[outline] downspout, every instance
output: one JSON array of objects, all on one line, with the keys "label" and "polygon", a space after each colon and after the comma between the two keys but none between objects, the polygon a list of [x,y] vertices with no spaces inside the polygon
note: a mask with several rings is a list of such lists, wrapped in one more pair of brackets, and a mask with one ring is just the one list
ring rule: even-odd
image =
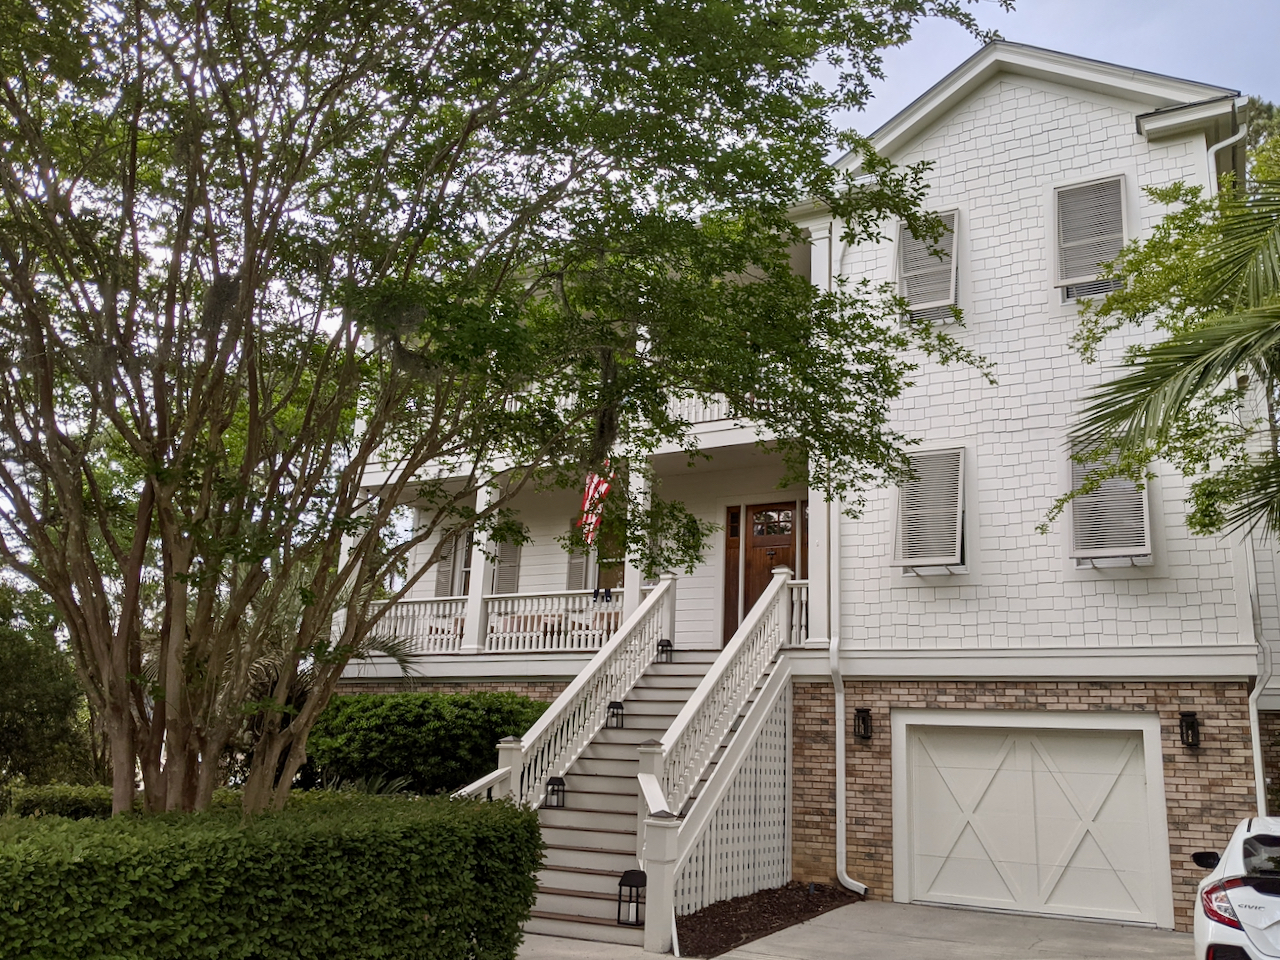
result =
[{"label": "downspout", "polygon": [[1251,533],[1245,533],[1245,543],[1249,596],[1255,636],[1260,651],[1260,669],[1253,689],[1248,699],[1258,817],[1268,816],[1268,804],[1258,704],[1260,697],[1268,685],[1273,675],[1273,659],[1270,643],[1263,634],[1261,612],[1258,594],[1257,574]]},{"label": "downspout", "polygon": [[864,896],[868,889],[866,885],[851,878],[847,871],[847,793],[845,696],[844,681],[840,666],[840,511],[839,500],[828,503],[828,603],[829,661],[835,695],[835,801],[836,861],[837,879],[843,887]]},{"label": "downspout", "polygon": [[1243,124],[1237,132],[1230,137],[1210,147],[1208,153],[1209,196],[1214,197],[1218,191],[1218,178],[1216,174],[1217,166],[1217,156],[1220,151],[1239,142],[1247,135],[1248,124]]}]

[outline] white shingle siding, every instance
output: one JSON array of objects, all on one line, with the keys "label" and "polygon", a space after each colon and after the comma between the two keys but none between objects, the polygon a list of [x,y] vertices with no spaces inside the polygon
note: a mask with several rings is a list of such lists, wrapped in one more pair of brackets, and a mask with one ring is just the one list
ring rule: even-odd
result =
[{"label": "white shingle siding", "polygon": [[[909,651],[1232,646],[1249,642],[1248,611],[1239,609],[1233,555],[1225,539],[1192,537],[1184,524],[1186,485],[1180,476],[1160,467],[1151,491],[1152,567],[1076,570],[1063,517],[1048,536],[1035,531],[1070,478],[1064,443],[1072,415],[1103,369],[1083,364],[1068,343],[1078,324],[1076,304],[1063,304],[1052,275],[1053,199],[1057,186],[1123,175],[1130,229],[1147,230],[1165,213],[1141,189],[1179,179],[1203,184],[1206,167],[1203,136],[1149,143],[1135,132],[1134,116],[1150,108],[1028,78],[1003,75],[994,79],[892,158],[899,163],[931,161],[929,207],[963,210],[959,299],[966,316],[965,342],[993,362],[998,386],[988,385],[971,369],[926,364],[898,407],[897,424],[930,448],[964,445],[971,451],[965,574],[913,577],[892,563],[896,490],[873,492],[864,519],[842,524],[842,638],[850,649]],[[893,244],[887,242],[843,252],[840,271],[850,277],[893,278]],[[1118,337],[1108,342],[1109,359],[1117,360],[1124,342]]]}]

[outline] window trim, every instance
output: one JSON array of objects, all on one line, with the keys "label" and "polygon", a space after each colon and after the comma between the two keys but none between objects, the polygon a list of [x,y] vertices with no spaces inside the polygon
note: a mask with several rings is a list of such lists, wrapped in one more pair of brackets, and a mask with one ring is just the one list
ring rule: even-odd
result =
[{"label": "window trim", "polygon": [[1052,288],[1059,290],[1062,303],[1075,303],[1079,296],[1068,296],[1068,288],[1098,281],[1098,271],[1065,278],[1061,277],[1063,257],[1063,249],[1060,231],[1061,215],[1060,197],[1063,192],[1114,181],[1119,183],[1120,191],[1121,226],[1121,248],[1134,236],[1129,182],[1132,176],[1131,172],[1120,170],[1073,181],[1053,185],[1050,192],[1050,226],[1049,235],[1051,254],[1050,276]]},{"label": "window trim", "polygon": [[908,300],[909,308],[906,315],[912,316],[916,314],[959,305],[959,264],[961,248],[961,211],[957,206],[931,212],[943,218],[951,217],[951,234],[949,296],[919,303],[912,303],[906,295],[904,283],[908,276],[916,276],[905,272],[902,260],[905,247],[905,236],[908,230],[907,221],[898,221],[893,247],[893,279],[898,296]]},{"label": "window trim", "polygon": [[905,522],[903,498],[903,483],[897,486],[896,508],[894,519],[892,550],[892,565],[912,574],[922,569],[944,569],[948,572],[966,570],[968,564],[966,528],[968,520],[967,487],[966,476],[970,471],[968,463],[968,449],[964,444],[915,450],[909,455],[913,460],[917,457],[958,454],[957,461],[958,472],[955,509],[956,549],[954,553],[944,556],[907,557],[903,549],[903,531]]}]

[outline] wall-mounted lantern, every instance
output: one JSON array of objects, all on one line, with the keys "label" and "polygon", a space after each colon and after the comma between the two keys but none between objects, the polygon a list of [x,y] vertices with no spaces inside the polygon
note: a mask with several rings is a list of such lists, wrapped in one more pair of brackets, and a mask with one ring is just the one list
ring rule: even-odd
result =
[{"label": "wall-mounted lantern", "polygon": [[639,870],[628,870],[623,873],[619,882],[617,924],[642,928],[644,924],[644,900],[647,877],[646,872]]},{"label": "wall-mounted lantern", "polygon": [[656,662],[663,663],[669,663],[673,662],[673,644],[671,640],[666,638],[660,638],[657,642]]},{"label": "wall-mounted lantern", "polygon": [[609,703],[607,707],[606,728],[617,729],[622,729],[624,726],[624,706],[622,702],[618,701],[614,701]]},{"label": "wall-mounted lantern", "polygon": [[566,799],[566,788],[564,779],[560,777],[550,777],[547,782],[545,798],[543,804],[543,808],[564,808]]},{"label": "wall-mounted lantern", "polygon": [[872,725],[871,710],[868,708],[856,708],[855,713],[853,727],[853,734],[855,738],[863,740],[868,740],[872,738]]},{"label": "wall-mounted lantern", "polygon": [[1201,737],[1200,726],[1196,712],[1192,711],[1180,711],[1179,729],[1181,743],[1188,748],[1198,748],[1201,744]]}]

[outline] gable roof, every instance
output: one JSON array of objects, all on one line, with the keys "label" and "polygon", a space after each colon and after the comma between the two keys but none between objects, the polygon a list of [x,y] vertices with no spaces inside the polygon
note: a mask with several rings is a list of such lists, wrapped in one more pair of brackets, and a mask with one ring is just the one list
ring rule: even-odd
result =
[{"label": "gable roof", "polygon": [[[1209,101],[1221,101],[1227,111],[1240,92],[1229,88],[1162,75],[1028,45],[1001,41],[991,41],[873,133],[871,139],[879,153],[890,154],[895,147],[905,143],[998,74],[1005,73],[1043,79],[1148,105],[1151,113]],[[847,154],[837,162],[837,167],[846,167],[853,155]]]}]

